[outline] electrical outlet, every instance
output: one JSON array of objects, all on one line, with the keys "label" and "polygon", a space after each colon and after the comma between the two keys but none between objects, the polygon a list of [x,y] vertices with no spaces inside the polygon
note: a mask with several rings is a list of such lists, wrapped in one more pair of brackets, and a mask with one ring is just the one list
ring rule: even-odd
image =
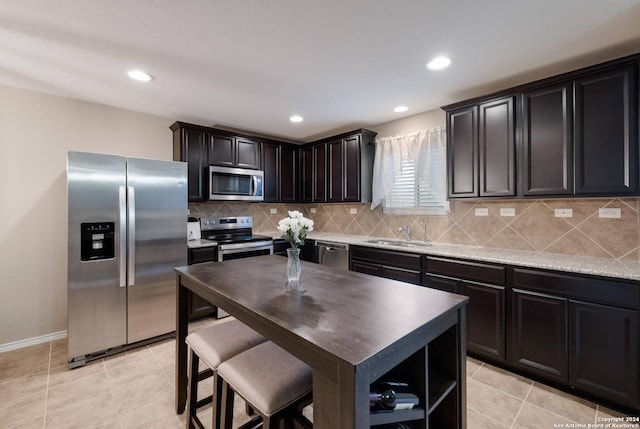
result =
[{"label": "electrical outlet", "polygon": [[599,218],[602,218],[617,219],[621,218],[621,209],[619,208],[600,208],[599,211]]},{"label": "electrical outlet", "polygon": [[571,209],[555,209],[554,211],[555,217],[564,218],[569,218],[573,217],[573,210]]},{"label": "electrical outlet", "polygon": [[187,209],[187,215],[190,215],[190,209]]},{"label": "electrical outlet", "polygon": [[488,216],[488,208],[476,208],[475,211],[475,216]]},{"label": "electrical outlet", "polygon": [[270,208],[269,210],[270,214],[277,214],[277,208]]},{"label": "electrical outlet", "polygon": [[352,215],[356,215],[357,213],[357,209],[355,208],[351,208],[350,207],[349,212]]},{"label": "electrical outlet", "polygon": [[310,208],[310,212],[311,214],[315,214],[317,210],[315,209],[317,208]]},{"label": "electrical outlet", "polygon": [[515,208],[500,208],[500,216],[503,217],[515,217]]}]

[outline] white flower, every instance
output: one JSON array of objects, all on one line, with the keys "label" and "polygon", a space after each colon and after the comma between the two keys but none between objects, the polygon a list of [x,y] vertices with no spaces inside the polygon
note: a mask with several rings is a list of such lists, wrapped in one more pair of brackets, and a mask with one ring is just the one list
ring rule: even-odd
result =
[{"label": "white flower", "polygon": [[303,214],[301,212],[297,211],[293,210],[295,211],[288,211],[289,217],[295,219],[299,219],[303,218]]},{"label": "white flower", "polygon": [[313,221],[304,217],[300,211],[288,211],[290,217],[282,219],[278,222],[277,229],[283,233],[282,238],[286,239],[291,244],[292,248],[296,248],[300,245],[304,245],[304,240],[308,232],[313,230]]}]

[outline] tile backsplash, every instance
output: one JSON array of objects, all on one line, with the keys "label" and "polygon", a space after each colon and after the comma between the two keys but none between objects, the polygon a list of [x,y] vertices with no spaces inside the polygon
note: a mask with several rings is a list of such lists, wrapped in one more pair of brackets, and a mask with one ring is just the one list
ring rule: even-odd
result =
[{"label": "tile backsplash", "polygon": [[[370,209],[370,204],[282,204],[226,202],[190,203],[191,216],[252,215],[254,220],[254,232],[274,232],[279,220],[287,216],[287,210],[298,210],[315,221],[315,231],[353,234],[392,238],[406,238],[397,231],[400,226],[412,225],[412,239],[421,240],[427,237],[436,243],[459,244],[493,248],[536,251],[540,252],[600,257],[627,260],[640,260],[639,246],[640,242],[638,213],[640,198],[610,198],[602,199],[505,200],[468,202],[452,201],[449,216],[391,215],[382,214],[382,208]],[[599,218],[599,208],[620,208],[621,218]],[[555,209],[571,209],[572,217],[555,217]],[[484,216],[476,216],[476,209],[487,209]]]}]

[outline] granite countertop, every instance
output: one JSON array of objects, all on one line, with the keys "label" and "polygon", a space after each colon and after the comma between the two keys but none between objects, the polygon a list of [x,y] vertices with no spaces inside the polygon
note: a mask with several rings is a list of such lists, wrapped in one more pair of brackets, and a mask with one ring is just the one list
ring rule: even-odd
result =
[{"label": "granite countertop", "polygon": [[[498,249],[473,246],[434,243],[427,247],[408,247],[385,244],[368,243],[367,240],[391,240],[387,238],[336,233],[312,232],[307,237],[316,240],[323,240],[347,244],[417,253],[428,255],[449,257],[544,269],[601,276],[631,280],[640,280],[640,262],[632,261],[620,261],[615,259],[577,256],[529,251]],[[281,234],[278,230],[271,232],[262,233],[266,235],[271,235],[274,239],[281,238]]]},{"label": "granite countertop", "polygon": [[216,246],[219,244],[215,241],[204,239],[197,239],[195,240],[188,240],[188,248],[194,248],[211,247]]}]

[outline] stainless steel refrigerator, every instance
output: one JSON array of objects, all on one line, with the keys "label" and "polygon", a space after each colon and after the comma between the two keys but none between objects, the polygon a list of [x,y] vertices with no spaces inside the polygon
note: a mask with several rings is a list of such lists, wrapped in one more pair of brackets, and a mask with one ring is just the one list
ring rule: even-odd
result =
[{"label": "stainless steel refrigerator", "polygon": [[175,277],[173,267],[187,265],[187,163],[143,159],[69,151],[67,162],[68,229],[68,361],[70,367],[80,366],[95,358],[127,349],[133,344],[175,331]]}]

